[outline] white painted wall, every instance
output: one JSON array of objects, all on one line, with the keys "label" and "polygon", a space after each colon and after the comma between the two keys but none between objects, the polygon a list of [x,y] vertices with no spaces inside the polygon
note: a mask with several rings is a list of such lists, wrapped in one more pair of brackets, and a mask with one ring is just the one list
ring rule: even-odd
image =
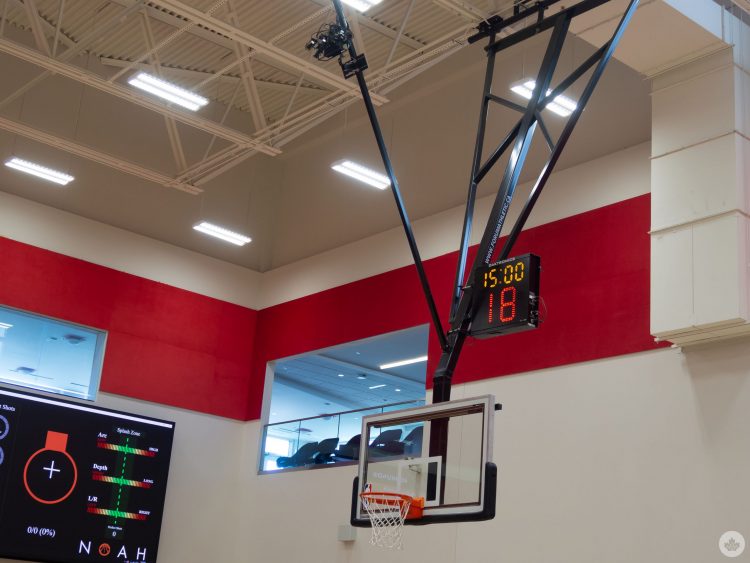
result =
[{"label": "white painted wall", "polygon": [[0,192],[0,236],[8,238],[117,270],[247,307],[257,308],[260,274],[254,271],[76,215],[5,193]]},{"label": "white painted wall", "polygon": [[[400,227],[270,271],[263,274],[260,300],[261,309],[408,265],[413,263],[403,231]],[[527,227],[532,227],[605,206],[650,192],[650,143],[643,143],[589,162],[554,173],[527,222]],[[413,227],[422,258],[428,259],[458,250],[463,221],[464,207],[460,206],[413,222]],[[489,216],[494,196],[477,199],[471,244],[477,244]],[[514,201],[510,209],[503,234],[507,234],[526,200],[532,186],[528,183],[518,187]]]},{"label": "white painted wall", "polygon": [[494,447],[500,475],[497,518],[485,523],[448,524],[408,528],[405,551],[386,555],[367,544],[367,530],[360,530],[353,545],[336,541],[337,526],[348,521],[351,481],[357,470],[352,466],[260,476],[256,474],[260,422],[242,423],[106,395],[101,405],[177,421],[159,562],[198,563],[202,561],[288,563],[350,563],[426,561],[437,563],[478,561],[608,563],[719,563],[718,538],[726,530],[738,530],[750,538],[750,483],[750,446],[746,438],[750,420],[750,344],[746,339],[694,348],[685,353],[667,349],[455,386],[454,398],[494,392],[505,407],[496,420]]},{"label": "white painted wall", "polygon": [[[402,228],[396,228],[262,274],[254,271],[5,193],[0,192],[0,235],[49,250],[251,308],[261,309],[411,264],[412,260]],[[614,203],[650,192],[650,143],[643,143],[589,162],[556,172],[527,222],[532,227]],[[414,222],[413,226],[423,259],[433,258],[458,249],[463,217],[463,206],[454,208]],[[477,243],[490,212],[493,196],[477,199],[472,245]],[[529,183],[519,187],[506,224],[511,226],[531,188]]]},{"label": "white painted wall", "polygon": [[736,529],[750,539],[750,482],[750,445],[746,437],[750,421],[750,349],[747,339],[688,350],[667,349],[456,386],[452,395],[457,398],[493,392],[505,407],[496,419],[494,447],[499,470],[498,514],[492,522],[408,527],[405,551],[385,554],[367,543],[367,530],[360,530],[353,545],[336,541],[337,526],[347,522],[354,467],[331,468],[275,475],[254,475],[259,422],[248,424],[241,485],[243,510],[238,528],[242,537],[239,561],[346,563],[428,561],[433,563],[495,561],[534,563],[717,563],[725,559],[718,551],[718,539],[723,532]]}]

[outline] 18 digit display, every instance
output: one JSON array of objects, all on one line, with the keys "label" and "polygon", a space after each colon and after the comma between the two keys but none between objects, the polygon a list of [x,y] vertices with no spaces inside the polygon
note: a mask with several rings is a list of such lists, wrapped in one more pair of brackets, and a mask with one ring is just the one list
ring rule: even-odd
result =
[{"label": "18 digit display", "polygon": [[486,338],[491,336],[535,328],[538,326],[538,304],[540,261],[539,256],[527,254],[483,267],[477,270],[474,282],[475,294],[479,304],[476,314],[472,322],[470,334],[478,338]]}]

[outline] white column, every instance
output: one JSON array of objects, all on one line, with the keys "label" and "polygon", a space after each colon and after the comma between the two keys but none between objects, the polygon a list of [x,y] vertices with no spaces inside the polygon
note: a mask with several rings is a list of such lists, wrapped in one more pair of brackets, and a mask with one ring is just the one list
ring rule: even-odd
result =
[{"label": "white column", "polygon": [[684,345],[750,333],[750,313],[748,301],[750,214],[750,76],[748,69],[750,42],[749,28],[728,12],[724,12],[722,31],[727,48],[662,73],[652,79],[652,111],[651,332],[658,338]]}]

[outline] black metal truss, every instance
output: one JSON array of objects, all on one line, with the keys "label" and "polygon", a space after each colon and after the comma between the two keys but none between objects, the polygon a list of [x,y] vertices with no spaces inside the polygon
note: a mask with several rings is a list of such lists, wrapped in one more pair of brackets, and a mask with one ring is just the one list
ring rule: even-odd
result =
[{"label": "black metal truss", "polygon": [[[558,161],[640,1],[631,0],[614,33],[608,41],[554,88],[550,86],[572,19],[611,0],[585,0],[545,18],[545,11],[561,0],[518,1],[512,16],[505,19],[496,16],[480,24],[478,32],[468,40],[472,43],[488,37],[486,70],[474,153],[451,306],[449,333],[444,332],[380,128],[364,75],[366,64],[363,55],[358,55],[352,41],[343,45],[351,58],[347,61],[339,58],[345,76],[356,75],[361,92],[413,257],[442,351],[441,359],[433,377],[433,404],[450,400],[451,380],[478,305],[473,284],[474,274],[478,268],[493,261],[499,239],[537,128],[541,131],[551,153],[536,180],[529,197],[495,260],[507,258]],[[527,107],[522,106],[491,93],[496,53],[542,32],[551,29],[552,33],[535,82],[535,86]],[[511,153],[474,261],[467,275],[466,270],[469,242],[471,235],[477,187],[512,145]],[[557,140],[553,139],[541,116],[543,110],[592,68],[592,72],[577,103]],[[523,115],[483,163],[482,158],[490,103],[497,103],[517,111]],[[502,30],[535,16],[534,23],[505,37],[497,38]],[[340,29],[349,30],[340,0],[332,0]]]}]

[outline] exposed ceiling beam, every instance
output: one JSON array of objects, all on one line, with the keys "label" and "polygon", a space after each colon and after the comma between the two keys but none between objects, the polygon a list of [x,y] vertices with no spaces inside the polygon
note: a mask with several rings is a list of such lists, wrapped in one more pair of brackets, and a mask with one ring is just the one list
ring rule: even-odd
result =
[{"label": "exposed ceiling beam", "polygon": [[[68,49],[57,57],[57,61],[67,61],[77,56],[87,48],[89,47],[91,43],[103,35],[110,33],[112,29],[121,24],[134,12],[141,7],[143,0],[137,0],[110,18],[102,22],[97,26],[92,29],[82,37]],[[54,75],[54,72],[48,70],[41,73],[34,78],[30,80],[0,101],[0,108],[6,106],[49,77]]]},{"label": "exposed ceiling beam", "polygon": [[[250,60],[247,60],[247,55],[254,53],[246,47],[235,42],[233,51],[234,50],[235,59],[240,63],[240,69],[242,82],[255,131],[264,129],[267,125],[265,114],[263,110]],[[227,6],[231,23],[236,26],[239,26],[239,20],[233,6],[232,0],[227,0]]]},{"label": "exposed ceiling beam", "polygon": [[[178,173],[187,169],[188,167],[181,139],[174,119],[165,115],[164,117],[167,133]],[[154,38],[150,23],[148,14],[145,12],[141,12],[141,25],[148,48],[151,49],[154,44]],[[160,59],[157,52],[150,57],[153,64],[155,74],[163,79]]]},{"label": "exposed ceiling beam", "polygon": [[[217,76],[213,73],[173,67],[166,65],[162,62],[161,69],[170,75],[203,81],[212,78],[226,83],[237,84],[241,80],[237,75],[224,74]],[[256,85],[262,89],[282,91],[292,94],[297,87],[296,84],[289,84],[281,83],[255,78]],[[121,68],[133,65],[130,61],[121,60],[108,57],[100,57],[100,61],[103,65]],[[316,87],[306,85],[302,85],[299,89],[313,93],[324,94],[326,91]],[[138,63],[134,68],[140,70],[149,70],[151,66],[144,63]]]},{"label": "exposed ceiling beam", "polygon": [[38,49],[47,56],[51,56],[51,51],[41,23],[42,19],[36,7],[35,0],[24,0],[24,8]]},{"label": "exposed ceiling beam", "polygon": [[[65,32],[61,30],[59,34],[59,40],[68,47],[74,47],[76,44]],[[56,27],[44,17],[40,18],[41,25],[45,28],[47,32],[51,33],[55,32]],[[25,8],[23,0],[8,0],[8,4],[13,4],[19,7]]]},{"label": "exposed ceiling beam", "polygon": [[432,0],[436,5],[440,6],[450,12],[458,15],[472,22],[478,20],[486,20],[490,16],[485,12],[467,2],[460,0]]},{"label": "exposed ceiling beam", "polygon": [[[365,14],[359,14],[359,21],[360,25],[391,39],[395,40],[397,35],[397,31],[373,19]],[[408,36],[403,36],[400,40],[401,43],[413,49],[421,49],[426,45]],[[330,0],[310,0],[313,2],[321,6],[330,6]]]},{"label": "exposed ceiling beam", "polygon": [[[417,51],[393,61],[389,68],[375,71],[369,78],[371,87],[385,94],[437,64],[466,46],[468,37],[474,33],[472,25],[465,25],[437,39]],[[269,142],[278,147],[282,147],[306,132],[340,112],[356,101],[339,93],[333,93],[292,113],[284,121],[272,124],[260,139]],[[195,165],[180,178],[202,186],[254,155],[254,150],[225,150],[214,154],[206,160]],[[512,27],[501,31],[501,37],[511,33]]]},{"label": "exposed ceiling beam", "polygon": [[225,139],[238,145],[254,149],[272,156],[280,154],[279,149],[263,144],[248,136],[235,130],[215,123],[204,118],[181,111],[162,103],[141,95],[130,89],[107,81],[87,70],[55,60],[45,56],[38,52],[11,41],[0,39],[0,51],[41,67],[58,74],[77,81],[160,114],[169,116],[180,122]]},{"label": "exposed ceiling beam", "polygon": [[390,64],[394,56],[399,43],[403,35],[404,30],[416,0],[410,0],[406,8],[400,25],[388,56],[383,66],[386,67]]},{"label": "exposed ceiling beam", "polygon": [[74,142],[67,140],[0,116],[0,129],[31,139],[35,141],[69,153],[104,165],[114,169],[158,184],[186,192],[195,195],[203,191],[199,188],[189,184],[177,181],[170,177],[160,173],[126,161]]},{"label": "exposed ceiling beam", "polygon": [[[248,33],[182,2],[178,0],[151,0],[151,4],[160,6],[177,14],[208,29],[221,34],[257,52],[257,58],[272,61],[292,71],[296,74],[303,71],[309,79],[327,84],[329,87],[346,92],[353,96],[360,97],[359,89],[354,83],[348,82],[342,77],[320,68],[313,59],[307,60],[303,59],[269,43],[261,40]],[[379,105],[388,101],[383,96],[373,95],[373,102]]]}]

